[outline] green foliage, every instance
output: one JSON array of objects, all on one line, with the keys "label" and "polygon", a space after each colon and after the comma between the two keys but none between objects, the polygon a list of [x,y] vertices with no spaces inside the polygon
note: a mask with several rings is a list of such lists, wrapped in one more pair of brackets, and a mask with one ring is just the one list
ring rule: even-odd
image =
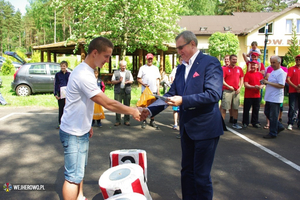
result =
[{"label": "green foliage", "polygon": [[1,71],[3,75],[10,75],[14,74],[15,70],[14,66],[13,65],[11,60],[7,59],[6,59],[2,66]]},{"label": "green foliage", "polygon": [[127,65],[126,69],[130,71],[134,70],[133,69],[133,65],[130,61],[129,57],[127,55],[125,58],[126,63],[127,61]]},{"label": "green foliage", "polygon": [[284,60],[283,63],[284,66],[290,67],[295,65],[295,57],[300,54],[300,52],[298,42],[297,34],[296,30],[296,26],[293,26],[292,33],[292,37],[290,43],[290,47],[289,45],[288,51],[285,55],[283,59]]},{"label": "green foliage", "polygon": [[239,49],[239,41],[237,37],[233,34],[229,32],[225,33],[215,32],[217,33],[212,34],[210,38],[209,39],[209,51],[210,55],[211,55],[218,58],[220,60],[222,60],[223,59],[225,55],[236,54],[238,53]]},{"label": "green foliage", "polygon": [[168,55],[166,56],[165,57],[166,61],[165,59],[165,71],[168,75],[169,74],[172,72],[172,66],[170,60],[170,56]]},{"label": "green foliage", "polygon": [[181,15],[185,16],[190,15],[213,15],[216,13],[216,9],[218,5],[219,1],[217,0],[182,0],[184,1],[180,1],[181,7],[178,14]]},{"label": "green foliage", "polygon": [[[233,12],[277,12],[281,11],[287,7],[288,7],[288,5],[286,1],[271,0],[238,0],[240,1],[232,0],[222,0],[218,5],[216,14],[225,15],[229,15]],[[298,0],[294,0],[289,2],[290,5],[298,2],[296,1]]]},{"label": "green foliage", "polygon": [[72,36],[68,39],[76,41],[83,38],[86,40],[87,46],[91,40],[97,36],[103,35],[111,40],[117,46],[121,48],[120,60],[126,55],[126,51],[133,52],[138,48],[142,48],[150,52],[155,52],[156,48],[164,50],[167,48],[162,43],[174,41],[174,36],[181,30],[176,21],[180,18],[176,15],[178,8],[179,10],[178,0],[159,0],[155,1],[151,0],[129,0],[117,1],[105,0],[97,1],[87,0],[83,5],[82,1],[67,0],[65,5],[73,5],[75,23],[72,32]]},{"label": "green foliage", "polygon": [[82,62],[80,60],[79,62],[76,58],[74,66],[72,69],[73,69]]}]

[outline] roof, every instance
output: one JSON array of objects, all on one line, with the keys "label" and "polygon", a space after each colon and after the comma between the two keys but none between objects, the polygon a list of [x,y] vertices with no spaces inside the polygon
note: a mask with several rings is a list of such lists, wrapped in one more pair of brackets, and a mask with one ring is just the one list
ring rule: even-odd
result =
[{"label": "roof", "polygon": [[[180,21],[178,23],[181,27],[191,31],[196,35],[210,35],[216,32],[227,32],[229,31],[237,35],[244,35],[249,33],[255,29],[260,27],[273,20],[279,16],[282,15],[295,8],[299,8],[300,4],[297,3],[287,8],[280,12],[235,12],[230,15],[225,15],[203,16],[182,16]],[[225,27],[230,29],[225,30]]]},{"label": "roof", "polygon": [[[75,49],[76,43],[72,41],[66,42],[68,41],[62,41],[64,42],[60,42],[42,45],[37,46],[33,46],[33,50],[38,50],[47,52],[48,51],[52,52],[50,53],[67,54],[75,54],[80,55],[81,51],[79,47],[75,53],[72,51]],[[164,43],[164,44],[167,48],[166,52],[165,50],[164,53],[167,54],[175,54],[177,53],[175,44],[171,43]],[[120,48],[117,46],[114,47],[113,55],[120,55]],[[81,46],[81,47],[85,44],[85,40],[84,39],[80,39],[78,42],[79,46]],[[138,52],[138,48],[134,53],[127,52],[127,55],[139,55]]]}]

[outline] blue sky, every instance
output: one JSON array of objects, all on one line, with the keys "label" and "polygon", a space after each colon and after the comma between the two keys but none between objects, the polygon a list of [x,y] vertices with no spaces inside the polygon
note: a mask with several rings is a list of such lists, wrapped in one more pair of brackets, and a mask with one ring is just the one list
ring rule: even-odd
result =
[{"label": "blue sky", "polygon": [[27,0],[6,0],[9,2],[14,6],[16,12],[18,9],[19,9],[23,16],[25,15],[26,11],[25,7],[26,7],[27,4],[29,7],[29,4]]}]

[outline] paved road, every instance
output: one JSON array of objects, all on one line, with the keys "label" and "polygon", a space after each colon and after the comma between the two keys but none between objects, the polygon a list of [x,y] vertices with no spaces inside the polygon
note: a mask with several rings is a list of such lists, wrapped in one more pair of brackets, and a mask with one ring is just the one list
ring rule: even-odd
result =
[{"label": "paved road", "polygon": [[[249,128],[237,131],[230,129],[221,137],[217,151],[212,172],[212,177],[214,188],[214,200],[257,199],[281,199],[296,200],[300,199],[300,187],[299,183],[300,177],[300,131],[295,126],[293,131],[283,131],[276,139],[266,140],[261,137],[269,132],[265,129]],[[14,191],[8,192],[0,191],[0,199],[14,200],[19,199],[62,199],[61,190],[64,179],[63,170],[63,150],[58,137],[58,132],[55,128],[57,124],[57,109],[0,107],[0,163],[1,168],[0,175],[0,184],[9,183],[13,185],[20,184],[44,184],[48,187],[48,191]],[[99,176],[109,168],[109,153],[114,150],[121,149],[143,149],[147,152],[148,168],[148,187],[153,200],[181,200],[180,177],[180,140],[176,139],[177,131],[171,129],[172,120],[172,110],[166,110],[155,118],[161,130],[156,130],[149,126],[144,130],[140,128],[140,123],[132,120],[130,127],[124,126],[114,127],[114,113],[106,112],[107,119],[103,121],[103,127],[94,129],[95,133],[90,142],[89,158],[84,185],[84,195],[91,200],[103,200],[98,184]],[[265,118],[261,112],[260,117],[261,124],[265,124]],[[286,111],[282,120],[286,123]],[[227,123],[229,129],[231,124]],[[240,113],[239,118],[243,118]]]}]

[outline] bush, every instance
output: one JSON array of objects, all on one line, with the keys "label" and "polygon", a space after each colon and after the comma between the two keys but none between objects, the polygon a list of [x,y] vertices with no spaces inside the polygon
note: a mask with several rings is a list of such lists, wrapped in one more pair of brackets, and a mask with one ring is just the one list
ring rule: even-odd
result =
[{"label": "bush", "polygon": [[15,71],[15,69],[12,63],[9,59],[6,59],[2,66],[2,74],[5,75],[13,75]]},{"label": "bush", "polygon": [[126,69],[130,71],[134,70],[133,69],[133,65],[130,61],[129,57],[126,56],[125,59],[126,63],[127,61],[127,65]]},{"label": "bush", "polygon": [[170,60],[170,56],[165,56],[165,60],[166,58],[165,63],[165,72],[168,74],[170,74],[172,70],[172,66]]}]

